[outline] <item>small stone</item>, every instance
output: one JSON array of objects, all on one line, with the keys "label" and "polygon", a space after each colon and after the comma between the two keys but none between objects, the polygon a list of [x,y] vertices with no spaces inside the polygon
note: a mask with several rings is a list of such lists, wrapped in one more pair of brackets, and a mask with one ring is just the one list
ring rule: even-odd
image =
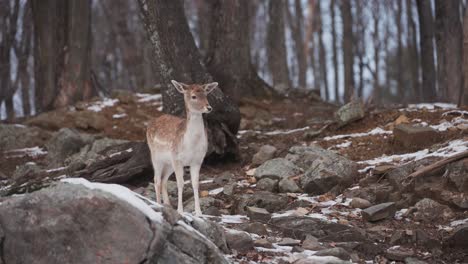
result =
[{"label": "small stone", "polygon": [[229,196],[233,194],[234,193],[234,189],[236,185],[236,183],[229,183],[224,186],[223,191],[224,194]]},{"label": "small stone", "polygon": [[276,158],[267,161],[260,166],[255,170],[255,176],[258,180],[265,177],[275,179],[279,179],[294,176],[300,173],[302,171],[295,164],[290,161],[284,158]]},{"label": "small stone", "polygon": [[277,243],[277,245],[282,246],[295,246],[300,245],[300,240],[298,240],[286,237],[287,238],[283,238],[282,240]]},{"label": "small stone", "polygon": [[309,235],[308,234],[302,244],[302,246],[304,249],[311,250],[315,251],[324,249],[324,248],[321,244],[316,237]]},{"label": "small stone", "polygon": [[235,177],[236,178],[234,174],[230,172],[225,172],[220,175],[214,178],[213,182],[218,185],[221,186],[223,186],[228,183],[232,181],[232,182],[235,181]]},{"label": "small stone", "polygon": [[354,197],[350,203],[350,205],[352,208],[356,208],[363,209],[367,208],[371,206],[371,203],[367,200],[358,197]]},{"label": "small stone", "polygon": [[278,180],[276,180],[268,178],[261,178],[257,183],[256,187],[261,190],[272,192],[276,192],[278,188]]},{"label": "small stone", "polygon": [[266,222],[271,219],[271,214],[265,209],[264,208],[250,207],[246,207],[247,214],[248,216],[251,220],[256,221]]},{"label": "small stone", "polygon": [[205,197],[209,196],[209,191],[205,190],[201,191],[200,192],[200,197]]},{"label": "small stone", "polygon": [[405,264],[427,264],[427,262],[423,261],[413,257],[408,257],[404,259]]},{"label": "small stone", "polygon": [[413,250],[408,248],[404,248],[399,246],[395,246],[386,250],[385,255],[388,259],[398,261],[403,261],[405,258],[413,256],[415,254]]},{"label": "small stone", "polygon": [[296,245],[297,246],[293,246],[293,249],[292,247],[291,252],[294,252],[292,253],[297,252],[302,252],[305,250],[301,247]]},{"label": "small stone", "polygon": [[244,231],[262,236],[264,236],[268,235],[268,232],[264,224],[263,224],[259,222],[254,222],[250,223],[247,223],[239,225],[239,228]]},{"label": "small stone", "polygon": [[273,248],[273,247],[272,243],[268,241],[269,240],[262,238],[264,239],[259,239],[254,241],[254,246],[257,247],[269,248]]},{"label": "small stone", "polygon": [[339,109],[335,114],[336,117],[341,124],[342,125],[344,125],[363,118],[365,116],[364,107],[363,103],[359,101],[353,101],[347,104],[346,104]]},{"label": "small stone", "polygon": [[294,180],[288,178],[284,178],[278,183],[279,191],[279,192],[284,193],[299,193],[302,191]]},{"label": "small stone", "polygon": [[378,221],[384,219],[393,217],[396,211],[395,203],[391,202],[387,203],[384,203],[376,205],[370,207],[365,209],[361,212],[363,219],[371,222]]},{"label": "small stone", "polygon": [[438,132],[434,129],[430,127],[426,127],[414,126],[407,124],[402,124],[395,126],[393,132],[395,143],[399,144],[408,149],[420,149],[431,145],[436,142],[440,140]]},{"label": "small stone", "polygon": [[275,153],[277,150],[274,146],[268,145],[263,145],[259,150],[253,157],[252,160],[252,165],[257,166],[273,158]]},{"label": "small stone", "polygon": [[251,249],[253,249],[254,245],[254,243],[252,239],[248,233],[243,231],[240,231],[232,229],[228,229],[225,233],[226,239],[227,244],[230,249],[239,252],[245,252]]},{"label": "small stone", "polygon": [[391,170],[395,169],[396,167],[393,165],[379,165],[381,166],[376,166],[373,170],[373,174],[378,175],[382,175],[386,173]]},{"label": "small stone", "polygon": [[343,260],[350,260],[351,258],[349,252],[344,249],[339,247],[335,247],[335,248],[324,249],[317,252],[316,253],[315,255],[318,256],[333,256]]},{"label": "small stone", "polygon": [[453,217],[453,213],[451,209],[447,206],[439,203],[433,200],[428,198],[424,198],[415,204],[415,208],[418,210],[414,214],[414,219],[417,221],[427,222],[431,222],[435,221],[439,219],[448,219]]}]

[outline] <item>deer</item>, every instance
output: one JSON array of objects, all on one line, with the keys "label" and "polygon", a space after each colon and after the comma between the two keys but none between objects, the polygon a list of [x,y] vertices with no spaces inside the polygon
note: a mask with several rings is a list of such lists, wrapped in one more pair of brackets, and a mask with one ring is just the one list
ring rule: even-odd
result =
[{"label": "deer", "polygon": [[183,118],[168,114],[164,114],[148,123],[146,136],[151,155],[151,159],[154,171],[154,183],[157,203],[161,203],[161,192],[163,203],[170,206],[170,202],[167,190],[167,182],[169,177],[175,172],[178,192],[178,202],[177,211],[183,215],[183,205],[184,167],[190,167],[190,173],[194,196],[195,211],[195,215],[199,216],[202,215],[199,198],[199,175],[200,169],[208,148],[207,132],[203,120],[203,114],[209,113],[213,110],[208,101],[207,95],[219,86],[217,82],[205,84],[186,84],[172,80],[171,82],[178,92],[184,96],[186,114],[186,118]]}]

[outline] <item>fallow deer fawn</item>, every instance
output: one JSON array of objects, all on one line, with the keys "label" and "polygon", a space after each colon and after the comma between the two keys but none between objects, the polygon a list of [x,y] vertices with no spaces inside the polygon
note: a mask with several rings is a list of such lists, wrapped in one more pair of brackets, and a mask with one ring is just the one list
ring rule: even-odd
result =
[{"label": "fallow deer fawn", "polygon": [[166,114],[150,122],[147,129],[147,141],[151,152],[151,156],[154,172],[155,189],[157,202],[161,203],[161,190],[164,204],[170,204],[167,189],[167,182],[170,175],[174,172],[176,177],[178,192],[178,212],[183,214],[183,206],[182,195],[184,183],[183,175],[185,166],[190,166],[191,180],[194,194],[195,210],[196,215],[201,215],[199,196],[199,174],[200,168],[207,151],[208,144],[206,131],[204,125],[202,114],[211,112],[212,108],[207,99],[207,95],[219,85],[215,82],[202,85],[189,85],[177,82],[172,79],[172,83],[178,91],[184,95],[186,114],[186,119]]}]

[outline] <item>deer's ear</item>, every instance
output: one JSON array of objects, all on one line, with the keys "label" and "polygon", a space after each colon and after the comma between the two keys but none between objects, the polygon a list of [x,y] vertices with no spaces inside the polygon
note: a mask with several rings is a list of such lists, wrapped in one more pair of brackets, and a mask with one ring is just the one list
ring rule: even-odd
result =
[{"label": "deer's ear", "polygon": [[172,83],[177,90],[178,91],[181,93],[185,93],[187,90],[188,89],[188,85],[183,83],[178,82],[174,80],[171,80]]},{"label": "deer's ear", "polygon": [[213,82],[211,83],[205,84],[204,87],[204,91],[207,95],[208,94],[213,91],[217,86],[218,88],[218,84],[217,82]]}]

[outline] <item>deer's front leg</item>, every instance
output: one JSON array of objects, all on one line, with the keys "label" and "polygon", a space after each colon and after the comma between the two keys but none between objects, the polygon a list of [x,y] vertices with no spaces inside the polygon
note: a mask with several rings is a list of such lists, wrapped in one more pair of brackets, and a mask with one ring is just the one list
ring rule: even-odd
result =
[{"label": "deer's front leg", "polygon": [[173,163],[173,167],[175,172],[176,179],[178,191],[178,205],[177,209],[180,214],[184,213],[183,212],[183,199],[184,177],[183,179],[184,173],[184,169],[182,163],[178,161],[175,160],[171,163]]},{"label": "deer's front leg", "polygon": [[190,167],[191,179],[194,195],[194,204],[195,214],[198,216],[202,215],[201,208],[200,210],[199,193],[199,173],[201,165],[193,165]]}]

